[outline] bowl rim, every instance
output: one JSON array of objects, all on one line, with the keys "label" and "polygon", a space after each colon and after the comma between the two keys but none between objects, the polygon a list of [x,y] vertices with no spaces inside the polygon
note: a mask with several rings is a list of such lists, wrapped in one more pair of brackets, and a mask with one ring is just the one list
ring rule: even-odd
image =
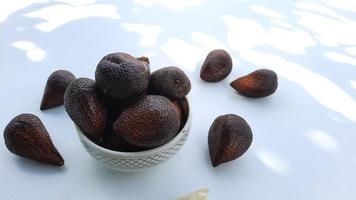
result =
[{"label": "bowl rim", "polygon": [[168,142],[160,146],[150,149],[142,151],[134,152],[128,152],[116,151],[105,148],[97,144],[92,141],[80,130],[78,126],[74,123],[74,125],[80,138],[88,145],[106,154],[111,154],[109,155],[124,157],[128,158],[137,157],[144,157],[148,155],[155,154],[158,152],[164,151],[165,150],[171,146],[176,144],[185,134],[188,134],[188,130],[191,123],[192,117],[192,113],[190,103],[188,97],[184,97],[186,100],[188,107],[188,111],[189,111],[187,119],[184,126],[183,127],[177,135]]}]

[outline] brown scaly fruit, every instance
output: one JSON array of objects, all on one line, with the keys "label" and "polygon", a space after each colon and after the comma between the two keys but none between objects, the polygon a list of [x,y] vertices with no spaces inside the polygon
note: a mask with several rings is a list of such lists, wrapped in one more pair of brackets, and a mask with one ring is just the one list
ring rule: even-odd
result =
[{"label": "brown scaly fruit", "polygon": [[210,128],[208,138],[208,143],[210,156],[213,167],[217,167],[219,165],[233,160],[238,158],[246,152],[252,143],[253,137],[251,129],[247,122],[239,116],[232,114],[226,114],[228,115],[223,115],[216,118]]},{"label": "brown scaly fruit", "polygon": [[113,53],[107,55],[101,59],[97,66],[95,74],[95,80],[97,85],[105,95],[116,99],[120,101],[131,101],[136,100],[143,95],[146,91],[148,87],[150,75],[149,62],[148,58],[142,57],[137,59],[128,54],[124,53]]},{"label": "brown scaly fruit", "polygon": [[137,60],[142,62],[147,65],[148,68],[150,66],[150,62],[148,57],[142,56],[140,57],[135,58],[137,59]]},{"label": "brown scaly fruit", "polygon": [[207,56],[201,68],[200,75],[201,79],[202,79],[209,82],[216,82],[220,81],[224,79],[231,73],[232,69],[232,59],[228,52],[225,52],[227,51],[221,49],[217,49],[210,52]]},{"label": "brown scaly fruit", "polygon": [[241,94],[248,97],[255,98],[265,97],[270,95],[274,93],[276,90],[278,86],[278,80],[277,75],[274,71],[266,69],[259,69],[245,76],[239,78],[230,83],[231,88],[232,87]]},{"label": "brown scaly fruit", "polygon": [[183,119],[182,114],[182,110],[180,104],[178,100],[176,100],[172,101],[172,102],[177,109],[178,110],[179,118],[182,126],[183,121],[182,123],[182,117]]},{"label": "brown scaly fruit", "polygon": [[[106,129],[101,142],[100,141],[100,146],[104,147],[104,148],[116,151],[125,152],[136,152],[145,150],[145,148],[139,147],[132,145],[126,141],[119,135],[114,132],[113,128],[113,124],[114,122],[122,111],[122,110],[117,113],[111,109],[110,105],[106,104],[107,112]],[[114,107],[118,105],[117,104],[115,101]],[[120,108],[122,104],[119,104]]]},{"label": "brown scaly fruit", "polygon": [[180,118],[181,125],[179,130],[180,130],[185,126],[189,113],[189,109],[188,104],[186,98],[180,98],[182,99],[177,99],[171,102],[177,107]]},{"label": "brown scaly fruit", "polygon": [[103,135],[105,130],[106,114],[106,110],[99,93],[93,80],[85,78],[78,78],[71,83],[68,87],[65,94],[64,103],[66,111],[69,116],[85,135],[92,139],[96,141],[100,139]]},{"label": "brown scaly fruit", "polygon": [[180,125],[179,114],[177,109],[171,101],[166,97],[155,95],[146,95],[137,102],[131,105],[123,111],[119,117],[115,122],[113,126],[115,132],[123,137],[126,141],[135,146],[151,148],[156,147],[168,142],[175,136],[179,129]]},{"label": "brown scaly fruit", "polygon": [[116,99],[106,96],[102,95],[105,108],[106,108],[107,116],[107,120],[108,122],[111,118],[116,120],[121,113],[129,104],[128,103],[130,102],[119,101]]},{"label": "brown scaly fruit", "polygon": [[46,84],[45,89],[41,103],[40,108],[42,110],[44,110],[62,105],[63,105],[64,101],[64,94],[67,87],[74,79],[75,81],[75,77],[71,72],[64,70],[58,70],[54,72],[49,76],[49,77]]},{"label": "brown scaly fruit", "polygon": [[165,67],[158,70],[152,73],[151,76],[149,84],[149,93],[152,94],[157,95],[161,95],[171,99],[175,99],[182,98],[188,94],[190,92],[191,88],[191,84],[189,79],[186,74],[182,70],[177,67],[176,67],[170,66],[172,67]]},{"label": "brown scaly fruit", "polygon": [[101,146],[107,149],[114,150],[112,151],[127,152],[138,152],[143,151],[148,149],[146,148],[135,146],[131,144],[126,141],[119,135],[114,132],[106,132],[103,137],[102,141],[100,145]]},{"label": "brown scaly fruit", "polygon": [[182,117],[182,126],[184,126],[186,124],[190,110],[189,112],[189,108],[188,103],[186,98],[182,98],[177,100],[179,103],[181,109]]},{"label": "brown scaly fruit", "polygon": [[5,144],[8,150],[16,155],[36,161],[40,163],[53,165],[60,166],[64,165],[64,161],[62,157],[53,144],[51,139],[46,129],[40,119],[36,116],[32,114],[20,114],[10,121],[6,127],[4,131],[4,136]]}]

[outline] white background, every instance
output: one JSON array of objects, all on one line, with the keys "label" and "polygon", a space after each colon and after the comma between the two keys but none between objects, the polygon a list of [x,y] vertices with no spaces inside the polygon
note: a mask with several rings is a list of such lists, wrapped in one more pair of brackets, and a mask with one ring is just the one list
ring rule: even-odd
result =
[{"label": "white background", "polygon": [[[102,199],[167,200],[202,187],[210,188],[210,200],[255,199],[295,199],[356,200],[356,101],[356,3],[352,0],[283,0],[217,1],[194,0],[168,1],[162,0],[106,1],[84,0],[59,0],[52,2],[44,0],[1,0],[0,8],[0,127],[4,128],[9,121],[18,114],[28,112],[39,116],[47,128],[55,144],[65,159],[65,166],[61,168],[45,166],[19,158],[7,151],[4,142],[0,142],[0,199]],[[152,71],[168,65],[176,65],[185,70],[192,82],[190,97],[193,114],[191,134],[182,150],[173,158],[160,166],[148,171],[134,174],[115,172],[103,167],[89,156],[81,146],[73,125],[62,107],[40,112],[39,107],[46,79],[56,69],[68,69],[78,77],[93,77],[97,62],[108,53],[117,51],[128,52],[136,56],[150,56]],[[253,144],[247,153],[239,159],[216,168],[211,167],[208,153],[207,138],[209,126],[218,115],[234,113],[246,118],[252,128],[254,136]],[[261,99],[250,99],[238,96],[228,84],[233,80],[261,67],[275,70],[279,76],[279,87],[275,95]],[[206,83],[199,79],[200,67],[207,53],[214,48],[223,48],[230,52],[234,60],[234,69],[226,79],[218,83]]]}]

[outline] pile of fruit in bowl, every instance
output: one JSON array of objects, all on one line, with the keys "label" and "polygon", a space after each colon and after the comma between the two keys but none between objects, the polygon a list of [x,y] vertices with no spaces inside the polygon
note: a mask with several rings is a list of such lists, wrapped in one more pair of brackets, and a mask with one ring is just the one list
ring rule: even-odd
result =
[{"label": "pile of fruit in bowl", "polygon": [[64,97],[64,103],[66,111],[75,124],[82,143],[91,155],[111,168],[127,171],[134,171],[157,165],[170,157],[177,152],[187,138],[190,121],[189,104],[186,97],[191,88],[190,80],[182,70],[176,67],[164,67],[150,74],[149,59],[144,57],[137,58],[125,53],[114,53],[106,56],[98,63],[95,74],[95,81],[87,78],[79,78],[70,83],[66,90]]}]

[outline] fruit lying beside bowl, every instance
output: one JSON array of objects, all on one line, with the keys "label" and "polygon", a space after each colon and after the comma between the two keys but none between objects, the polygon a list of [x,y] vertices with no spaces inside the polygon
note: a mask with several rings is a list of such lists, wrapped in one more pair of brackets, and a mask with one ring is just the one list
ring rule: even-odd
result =
[{"label": "fruit lying beside bowl", "polygon": [[65,93],[64,102],[66,111],[75,124],[80,138],[83,145],[92,157],[103,162],[108,167],[124,171],[134,171],[152,167],[166,160],[176,153],[184,143],[188,136],[191,119],[189,103],[186,97],[191,88],[190,81],[183,71],[176,67],[166,67],[158,70],[150,75],[149,59],[144,57],[137,58],[125,53],[114,53],[106,56],[99,62],[95,75],[95,81],[87,78],[79,78],[70,83]]}]

